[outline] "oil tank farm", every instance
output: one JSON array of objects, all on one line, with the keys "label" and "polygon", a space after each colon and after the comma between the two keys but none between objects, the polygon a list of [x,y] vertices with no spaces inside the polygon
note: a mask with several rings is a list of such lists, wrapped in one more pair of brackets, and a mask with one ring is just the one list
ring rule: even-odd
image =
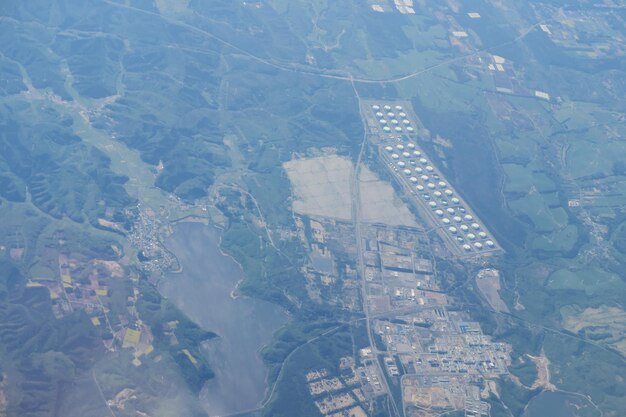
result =
[{"label": "oil tank farm", "polygon": [[381,162],[405,191],[423,219],[432,227],[436,229],[450,250],[459,255],[481,255],[492,254],[502,250],[496,240],[471,208],[451,184],[419,145],[416,132],[419,130],[418,121],[408,103],[384,102],[368,102],[363,109],[373,145],[377,147]]}]

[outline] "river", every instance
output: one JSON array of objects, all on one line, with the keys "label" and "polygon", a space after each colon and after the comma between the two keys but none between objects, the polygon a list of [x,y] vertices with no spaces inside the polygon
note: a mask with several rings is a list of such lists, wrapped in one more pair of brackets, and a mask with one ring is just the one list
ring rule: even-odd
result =
[{"label": "river", "polygon": [[164,243],[178,258],[183,269],[181,273],[169,273],[159,285],[159,290],[193,320],[205,329],[220,335],[206,344],[210,364],[216,376],[205,385],[202,395],[209,416],[223,416],[258,407],[266,394],[267,387],[267,370],[259,354],[260,350],[271,341],[273,333],[287,322],[287,314],[276,305],[260,300],[244,297],[233,298],[231,294],[237,283],[245,275],[237,262],[219,250],[220,232],[217,228],[196,223],[183,223],[176,226],[173,234]]}]

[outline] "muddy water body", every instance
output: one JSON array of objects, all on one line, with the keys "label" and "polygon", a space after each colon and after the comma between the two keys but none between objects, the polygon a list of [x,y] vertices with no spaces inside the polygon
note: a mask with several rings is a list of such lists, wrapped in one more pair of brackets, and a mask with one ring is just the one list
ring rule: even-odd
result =
[{"label": "muddy water body", "polygon": [[206,346],[209,360],[215,376],[204,388],[202,395],[210,416],[222,416],[257,408],[264,397],[267,387],[267,371],[258,352],[271,341],[272,334],[287,322],[287,314],[275,305],[264,301],[243,297],[233,298],[231,294],[239,280],[243,278],[243,273],[239,265],[230,257],[222,253],[219,248],[220,236],[219,229],[197,223],[183,223],[176,226],[174,234],[166,241],[166,246],[178,257],[183,269],[181,273],[171,273],[164,278],[159,287],[160,291],[191,318],[205,329],[217,333],[219,337],[208,342]]}]

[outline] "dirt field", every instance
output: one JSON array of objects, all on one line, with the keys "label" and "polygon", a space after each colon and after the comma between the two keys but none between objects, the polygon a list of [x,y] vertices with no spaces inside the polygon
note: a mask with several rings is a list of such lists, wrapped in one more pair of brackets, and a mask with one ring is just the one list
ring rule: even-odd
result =
[{"label": "dirt field", "polygon": [[479,290],[492,308],[496,311],[509,313],[510,312],[507,306],[501,298],[499,294],[501,287],[500,282],[499,271],[492,269],[484,269],[479,272],[476,278],[476,282]]},{"label": "dirt field", "polygon": [[[349,158],[334,155],[303,159],[296,159],[286,162],[283,166],[292,184],[293,201],[292,206],[294,212],[315,216],[330,217],[349,221],[352,217],[351,180],[353,165]],[[364,222],[376,223],[382,223],[390,225],[417,226],[415,218],[406,205],[399,198],[390,184],[379,179],[370,169],[363,165],[360,172],[361,217]]]},{"label": "dirt field", "polygon": [[293,204],[293,210],[298,213],[336,218],[346,220],[351,219],[351,203],[350,184],[353,167],[351,161],[347,158],[334,155],[305,159],[296,159],[286,162],[283,166],[292,184]]},{"label": "dirt field", "polygon": [[403,391],[404,400],[405,404],[409,404],[424,408],[428,408],[433,407],[445,409],[446,408],[461,408],[463,404],[463,396],[452,396],[444,389],[440,387],[426,387],[404,386]]},{"label": "dirt field", "polygon": [[366,166],[362,166],[360,174],[361,217],[364,222],[381,223],[400,226],[411,226],[416,227],[417,223],[414,216],[396,194],[393,188],[389,183],[382,181]]},{"label": "dirt field", "polygon": [[328,415],[327,417],[367,417],[367,415],[361,406],[357,406],[346,410]]},{"label": "dirt field", "polygon": [[337,396],[329,396],[324,398],[320,400],[315,401],[315,403],[322,414],[327,414],[348,406],[353,405],[355,401],[348,393],[344,393]]},{"label": "dirt field", "polygon": [[531,389],[535,389],[540,387],[548,390],[553,391],[557,388],[550,382],[549,361],[547,357],[543,355],[535,357],[530,355],[525,355],[534,362],[537,368],[538,374],[537,378],[531,387]]}]

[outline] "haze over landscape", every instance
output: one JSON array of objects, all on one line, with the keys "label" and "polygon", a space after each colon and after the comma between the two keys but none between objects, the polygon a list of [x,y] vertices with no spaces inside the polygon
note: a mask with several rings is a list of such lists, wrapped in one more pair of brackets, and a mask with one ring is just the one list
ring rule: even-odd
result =
[{"label": "haze over landscape", "polygon": [[0,2],[0,417],[623,417],[626,407],[626,4],[618,0],[535,0],[531,1],[313,0],[30,0]]}]

